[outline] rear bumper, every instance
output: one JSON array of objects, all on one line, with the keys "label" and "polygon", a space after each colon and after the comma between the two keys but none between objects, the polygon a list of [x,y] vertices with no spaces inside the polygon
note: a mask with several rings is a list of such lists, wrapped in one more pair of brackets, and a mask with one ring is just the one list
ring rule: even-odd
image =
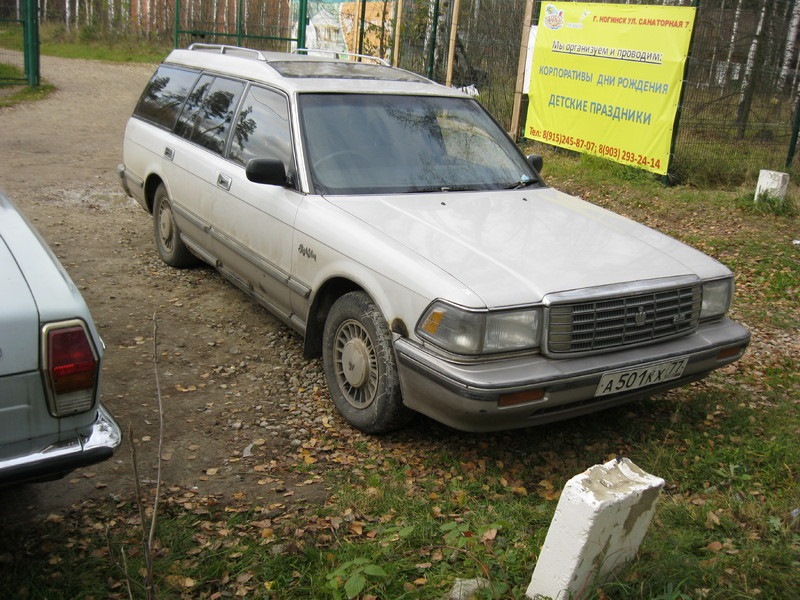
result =
[{"label": "rear bumper", "polygon": [[71,438],[60,440],[32,440],[26,443],[25,451],[15,453],[10,457],[3,456],[0,460],[0,485],[16,484],[28,481],[45,480],[59,478],[76,469],[103,461],[111,457],[116,448],[120,445],[122,438],[121,428],[101,403],[97,411],[97,416],[88,433],[76,432]]},{"label": "rear bumper", "polygon": [[120,184],[127,196],[135,199],[143,208],[149,212],[144,191],[144,182],[133,174],[124,164],[117,165],[117,173],[120,180]]},{"label": "rear bumper", "polygon": [[[430,353],[423,347],[403,338],[394,343],[404,401],[407,406],[457,429],[468,431],[492,431],[519,428],[551,422],[597,411],[680,386],[703,377],[712,371],[738,360],[749,344],[750,334],[747,329],[728,319],[715,323],[703,325],[692,335],[649,346],[584,357],[552,359],[539,355],[481,363],[455,363]],[[604,373],[649,365],[684,357],[688,361],[681,377],[667,382],[606,396],[596,396],[597,387]],[[501,398],[540,390],[544,393],[541,399],[501,406]]]}]

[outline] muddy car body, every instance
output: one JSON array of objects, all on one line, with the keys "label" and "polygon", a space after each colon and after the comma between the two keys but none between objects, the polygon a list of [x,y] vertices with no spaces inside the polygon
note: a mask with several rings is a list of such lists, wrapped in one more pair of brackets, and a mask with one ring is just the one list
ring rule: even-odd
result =
[{"label": "muddy car body", "polygon": [[461,430],[481,431],[525,427],[594,411],[687,383],[740,358],[749,342],[749,332],[726,316],[734,288],[732,273],[717,261],[665,235],[547,186],[536,170],[541,161],[525,156],[474,99],[411,73],[384,65],[299,54],[264,53],[220,45],[173,51],[149,82],[127,126],[120,174],[124,189],[154,216],[155,241],[163,260],[174,266],[189,266],[198,258],[211,265],[304,336],[307,355],[321,354],[332,398],[347,421],[365,432],[380,432],[402,426],[416,410]]}]

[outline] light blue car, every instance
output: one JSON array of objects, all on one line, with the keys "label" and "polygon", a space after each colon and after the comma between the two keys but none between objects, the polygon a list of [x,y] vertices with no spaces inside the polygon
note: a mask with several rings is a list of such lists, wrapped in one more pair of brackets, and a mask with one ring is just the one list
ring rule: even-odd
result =
[{"label": "light blue car", "polygon": [[75,469],[109,459],[121,441],[121,431],[115,420],[99,401],[100,374],[104,347],[83,298],[63,267],[44,241],[8,198],[0,192],[0,485],[59,478]]}]

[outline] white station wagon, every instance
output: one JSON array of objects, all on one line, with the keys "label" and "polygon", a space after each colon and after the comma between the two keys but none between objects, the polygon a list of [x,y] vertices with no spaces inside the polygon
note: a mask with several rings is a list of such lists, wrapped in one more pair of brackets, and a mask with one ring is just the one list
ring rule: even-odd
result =
[{"label": "white station wagon", "polygon": [[740,358],[749,343],[749,331],[726,318],[734,288],[732,273],[713,259],[665,235],[547,186],[538,173],[542,159],[524,156],[493,118],[472,98],[400,68],[317,55],[270,53],[226,46],[197,45],[171,53],[147,85],[126,128],[120,174],[124,189],[153,215],[156,248],[167,265],[186,267],[202,259],[303,335],[306,355],[321,354],[331,397],[345,420],[364,432],[379,433],[405,425],[415,411],[462,430],[485,431],[531,426],[598,410],[688,383]]},{"label": "white station wagon", "polygon": [[58,260],[9,199],[0,192],[0,485],[57,478],[75,469],[110,458],[121,441],[121,430],[111,415],[99,401],[99,390],[103,345],[82,296]]}]

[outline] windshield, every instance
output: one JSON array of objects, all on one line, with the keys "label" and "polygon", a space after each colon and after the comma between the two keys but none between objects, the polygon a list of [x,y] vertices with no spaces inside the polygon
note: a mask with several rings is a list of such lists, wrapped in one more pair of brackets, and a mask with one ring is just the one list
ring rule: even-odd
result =
[{"label": "windshield", "polygon": [[495,122],[474,100],[466,98],[367,94],[303,94],[298,98],[311,178],[317,194],[359,194],[500,189],[518,187],[536,180],[536,173],[518,149]]}]

